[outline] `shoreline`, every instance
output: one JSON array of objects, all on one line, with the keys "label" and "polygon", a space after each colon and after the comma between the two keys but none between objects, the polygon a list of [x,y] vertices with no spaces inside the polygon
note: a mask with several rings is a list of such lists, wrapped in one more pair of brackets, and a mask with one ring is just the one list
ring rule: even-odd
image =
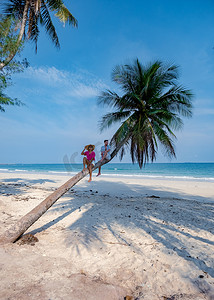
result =
[{"label": "shoreline", "polygon": [[[91,183],[87,183],[88,175],[55,203],[44,215],[28,229],[27,233],[33,234],[38,240],[34,246],[17,243],[1,247],[0,264],[2,268],[0,276],[0,298],[5,299],[9,298],[13,300],[20,298],[28,300],[30,294],[32,300],[40,298],[45,300],[50,298],[54,300],[69,299],[72,295],[75,300],[87,299],[92,300],[123,300],[125,296],[129,295],[139,299],[152,300],[176,299],[209,300],[214,298],[214,234],[213,230],[214,208],[214,186],[213,182],[146,179],[129,177],[94,177]],[[8,228],[42,201],[53,191],[67,181],[71,177],[66,175],[17,173],[0,173],[0,235]],[[11,291],[10,286],[14,287]]]},{"label": "shoreline", "polygon": [[[92,182],[88,184],[88,175],[72,188],[79,191],[94,189],[104,194],[111,192],[112,197],[120,195],[125,196],[133,196],[138,197],[145,196],[149,194],[154,194],[160,197],[192,199],[199,201],[207,201],[211,202],[214,201],[214,182],[202,180],[195,180],[159,178],[146,178],[139,176],[138,177],[132,176],[108,176],[102,175],[96,178],[96,172],[93,173]],[[26,187],[34,186],[43,189],[55,190],[72,177],[66,174],[40,173],[21,172],[19,173],[10,173],[0,172],[0,182],[14,184],[26,185]]]},{"label": "shoreline", "polygon": [[[155,180],[186,181],[190,181],[207,182],[214,183],[214,177],[196,177],[190,176],[162,175],[158,175],[138,174],[133,174],[105,173],[105,169],[102,174],[103,179],[104,177],[109,178],[109,177],[116,178],[122,178],[124,177],[136,179],[148,179]],[[71,177],[75,175],[81,171],[82,170],[77,170],[72,172],[60,171],[52,171],[22,170],[8,170],[0,169],[0,174],[18,174],[25,175],[29,174],[34,175],[42,175],[40,176],[47,175],[60,176]],[[93,172],[94,177],[96,177],[96,173],[98,171]]]},{"label": "shoreline", "polygon": [[[137,164],[127,163],[111,163],[105,165],[102,169],[102,173],[104,177],[127,177],[131,176],[137,178],[155,179],[180,180],[186,180],[201,181],[214,182],[214,163],[152,163],[148,164],[140,170]],[[59,175],[72,176],[81,171],[82,167],[82,163],[59,163],[57,164],[16,164],[0,165],[0,172],[12,173],[47,174],[53,174],[57,176]],[[96,170],[94,173],[96,174]]]}]

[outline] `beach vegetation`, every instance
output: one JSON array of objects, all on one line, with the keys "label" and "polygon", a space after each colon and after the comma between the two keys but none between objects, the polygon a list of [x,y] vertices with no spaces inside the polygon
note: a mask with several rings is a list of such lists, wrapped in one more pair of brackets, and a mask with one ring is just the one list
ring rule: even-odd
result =
[{"label": "beach vegetation", "polygon": [[11,49],[10,53],[8,55],[4,60],[0,62],[0,69],[4,68],[14,57],[16,55],[17,51],[16,51],[23,40],[30,40],[34,42],[37,50],[37,44],[40,31],[39,26],[43,26],[46,32],[49,36],[54,45],[58,48],[60,47],[59,39],[54,25],[52,21],[52,13],[59,20],[65,24],[66,23],[75,27],[77,26],[77,21],[68,9],[67,9],[62,0],[5,0],[2,5],[4,8],[4,15],[7,17],[13,17],[17,22],[16,30],[18,31],[17,40],[17,46]]},{"label": "beach vegetation", "polygon": [[112,157],[119,152],[121,160],[127,150],[131,153],[132,163],[137,162],[141,168],[148,162],[152,162],[156,159],[159,148],[163,150],[164,154],[170,158],[175,157],[175,142],[176,138],[175,131],[182,128],[183,124],[182,117],[191,117],[193,107],[192,103],[193,97],[193,93],[179,84],[179,67],[174,64],[165,64],[161,61],[157,61],[144,65],[136,58],[132,63],[123,65],[117,65],[112,72],[112,80],[121,88],[118,92],[106,90],[101,93],[98,99],[98,104],[109,107],[112,110],[103,116],[99,124],[101,131],[111,126],[116,123],[120,125],[111,139],[111,144],[114,149]]},{"label": "beach vegetation", "polygon": [[[5,105],[16,105],[20,106],[20,105],[24,104],[16,98],[12,98],[7,95],[5,91],[12,84],[12,80],[11,78],[12,74],[22,72],[28,65],[27,59],[19,60],[14,59],[7,64],[4,69],[0,70],[0,111],[5,111]],[[0,15],[0,62],[4,61],[11,51],[15,51],[19,54],[23,47],[23,42],[17,46],[17,34],[15,30],[17,23],[15,19],[11,17],[10,18]]]}]

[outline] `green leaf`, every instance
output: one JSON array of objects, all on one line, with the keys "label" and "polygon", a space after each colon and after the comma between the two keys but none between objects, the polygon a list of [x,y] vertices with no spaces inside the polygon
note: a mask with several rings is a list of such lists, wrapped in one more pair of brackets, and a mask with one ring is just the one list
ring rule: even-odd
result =
[{"label": "green leaf", "polygon": [[153,162],[156,158],[159,147],[163,149],[165,155],[170,158],[175,157],[175,151],[174,142],[176,139],[175,130],[181,129],[183,125],[182,117],[191,117],[193,107],[192,103],[193,95],[191,91],[182,87],[178,82],[179,77],[178,66],[173,64],[167,65],[160,61],[156,61],[145,66],[137,59],[131,64],[117,65],[112,72],[112,80],[120,86],[122,95],[120,97],[116,92],[108,90],[101,92],[98,101],[98,105],[103,105],[111,108],[113,112],[104,115],[100,122],[101,129],[107,128],[116,123],[120,126],[112,137],[111,144],[118,150],[114,152],[117,154],[120,146],[120,158],[122,159],[127,147],[129,149],[131,156],[133,162],[137,161],[140,167],[144,165],[149,161]]}]

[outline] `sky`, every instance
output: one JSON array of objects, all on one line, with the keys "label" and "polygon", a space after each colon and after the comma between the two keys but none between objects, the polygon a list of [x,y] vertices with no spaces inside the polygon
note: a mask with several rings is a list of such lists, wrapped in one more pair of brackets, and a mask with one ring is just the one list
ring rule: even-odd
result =
[{"label": "sky", "polygon": [[[19,107],[6,107],[6,113],[0,112],[0,135],[1,139],[0,156],[0,163],[62,163],[66,160],[73,163],[81,162],[81,152],[85,144],[93,143],[99,149],[105,138],[110,140],[118,125],[111,128],[101,133],[99,129],[99,119],[110,110],[106,107],[97,107],[97,97],[100,92],[106,89],[115,90],[119,88],[111,81],[111,73],[115,65],[131,62],[137,57],[144,65],[156,60],[161,60],[167,63],[174,63],[180,67],[180,74],[179,83],[185,87],[192,90],[194,94],[194,103],[193,117],[189,119],[183,119],[184,125],[181,131],[176,132],[177,140],[175,141],[176,159],[170,160],[159,151],[156,162],[214,162],[214,0],[173,0],[151,1],[137,0],[133,1],[127,0],[82,0],[74,1],[64,0],[65,4],[78,21],[78,29],[62,24],[53,17],[61,46],[60,51],[56,49],[41,27],[37,54],[35,54],[35,46],[30,42],[26,42],[21,57],[28,59],[30,66],[22,73],[13,76],[13,85],[7,89],[7,94],[22,101],[26,105]],[[130,156],[127,154],[122,162],[131,162]],[[118,162],[117,157],[113,162]]]}]

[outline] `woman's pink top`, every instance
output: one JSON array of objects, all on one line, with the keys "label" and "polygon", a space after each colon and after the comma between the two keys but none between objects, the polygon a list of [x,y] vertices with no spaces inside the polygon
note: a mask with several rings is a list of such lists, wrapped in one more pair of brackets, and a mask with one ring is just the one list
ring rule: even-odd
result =
[{"label": "woman's pink top", "polygon": [[83,155],[87,155],[86,156],[89,161],[94,160],[95,160],[95,153],[93,150],[90,154],[89,151],[87,151],[83,153],[85,154]]}]

